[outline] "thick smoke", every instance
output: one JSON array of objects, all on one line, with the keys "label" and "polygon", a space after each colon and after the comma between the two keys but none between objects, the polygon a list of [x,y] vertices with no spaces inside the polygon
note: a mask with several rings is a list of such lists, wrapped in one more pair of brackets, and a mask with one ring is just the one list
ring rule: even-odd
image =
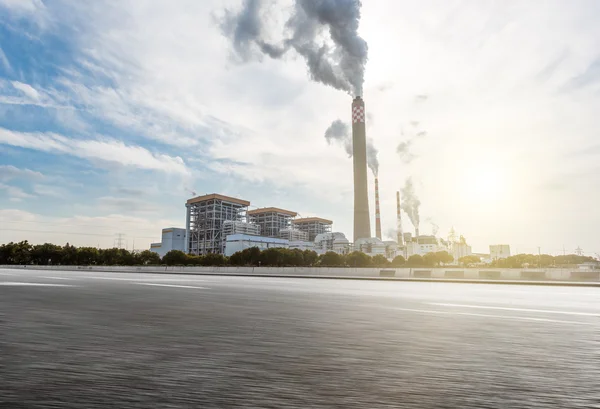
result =
[{"label": "thick smoke", "polygon": [[[355,95],[361,95],[368,52],[367,42],[358,35],[361,4],[360,0],[295,0],[292,14],[286,24],[287,38],[280,44],[270,44],[265,38],[264,19],[262,18],[263,0],[245,0],[242,9],[237,13],[226,10],[225,15],[221,22],[221,27],[224,34],[231,38],[235,51],[246,61],[257,51],[262,55],[267,55],[272,58],[279,59],[293,48],[305,60],[311,79]],[[320,42],[324,32],[329,32],[330,44]]]},{"label": "thick smoke", "polygon": [[[328,144],[337,143],[343,146],[347,154],[351,157],[353,156],[353,150],[352,139],[349,125],[339,119],[337,119],[331,123],[325,132],[325,139],[327,140]],[[378,152],[373,143],[372,139],[367,139],[366,150],[368,167],[372,170],[374,177],[378,175],[379,166],[378,157]]]},{"label": "thick smoke", "polygon": [[421,203],[416,194],[414,188],[413,182],[410,176],[405,182],[404,186],[401,190],[402,199],[401,208],[405,211],[414,227],[418,229],[420,221],[419,212],[419,208]]}]

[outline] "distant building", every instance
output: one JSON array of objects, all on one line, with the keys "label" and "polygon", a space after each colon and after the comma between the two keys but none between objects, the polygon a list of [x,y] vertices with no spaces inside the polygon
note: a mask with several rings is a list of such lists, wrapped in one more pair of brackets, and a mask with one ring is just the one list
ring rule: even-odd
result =
[{"label": "distant building", "polygon": [[472,250],[471,246],[466,243],[466,239],[461,235],[459,241],[451,243],[451,254],[454,258],[454,261],[457,262],[460,258],[472,255]]},{"label": "distant building", "polygon": [[292,219],[297,216],[296,212],[286,210],[274,207],[269,207],[267,208],[262,208],[248,211],[247,213],[249,222],[260,226],[260,231],[262,236],[267,237],[280,238],[280,231],[282,230],[291,229],[292,225]]},{"label": "distant building", "polygon": [[306,232],[308,235],[308,241],[314,241],[316,237],[320,234],[326,233],[330,233],[332,226],[333,222],[330,220],[324,219],[317,217],[310,217],[306,218],[302,218],[296,219],[292,221],[293,226],[297,229]]},{"label": "distant building", "polygon": [[271,248],[289,248],[289,241],[284,239],[268,237],[239,234],[226,236],[225,249],[224,254],[228,257],[237,252],[254,247],[258,248],[262,251]]},{"label": "distant building", "polygon": [[351,251],[351,247],[350,243],[343,233],[337,232],[332,232],[328,233],[323,233],[316,236],[314,242],[314,251],[320,254],[324,254],[330,251],[335,252],[339,254],[347,254]]},{"label": "distant building", "polygon": [[354,250],[359,251],[371,256],[377,255],[381,255],[386,256],[386,250],[387,246],[383,241],[377,238],[362,238],[356,240],[354,244]]},{"label": "distant building", "polygon": [[287,228],[279,231],[279,238],[285,239],[289,241],[302,241],[307,242],[309,236],[307,232],[303,231],[293,228]]},{"label": "distant building", "polygon": [[422,256],[428,253],[432,253],[443,251],[449,251],[448,243],[438,239],[434,236],[421,235],[414,238],[410,241],[405,244],[407,258],[413,255],[418,255]]},{"label": "distant building", "polygon": [[490,257],[491,261],[508,258],[511,254],[510,251],[510,246],[508,245],[491,245],[489,246],[490,252]]},{"label": "distant building", "polygon": [[167,253],[172,250],[176,250],[185,251],[186,235],[186,229],[180,228],[176,228],[172,227],[170,228],[166,228],[162,230],[162,235],[160,243],[152,243],[150,247],[150,251],[157,253],[161,258]]}]

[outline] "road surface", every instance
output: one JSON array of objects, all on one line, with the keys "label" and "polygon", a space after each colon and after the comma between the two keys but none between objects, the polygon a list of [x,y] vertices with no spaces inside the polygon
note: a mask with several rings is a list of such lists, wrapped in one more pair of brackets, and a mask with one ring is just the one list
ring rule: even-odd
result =
[{"label": "road surface", "polygon": [[600,290],[591,288],[273,278],[165,275],[151,274],[43,271],[0,270],[0,407],[27,408],[405,408],[600,408]]}]

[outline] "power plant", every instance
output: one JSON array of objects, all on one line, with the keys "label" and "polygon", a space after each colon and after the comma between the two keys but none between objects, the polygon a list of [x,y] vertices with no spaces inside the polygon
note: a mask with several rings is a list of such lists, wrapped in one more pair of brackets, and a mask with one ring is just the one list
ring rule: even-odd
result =
[{"label": "power plant", "polygon": [[352,135],[353,157],[354,189],[354,230],[353,235],[355,243],[360,238],[371,238],[368,196],[367,165],[365,114],[365,105],[363,100],[360,96],[356,96],[352,103]]}]

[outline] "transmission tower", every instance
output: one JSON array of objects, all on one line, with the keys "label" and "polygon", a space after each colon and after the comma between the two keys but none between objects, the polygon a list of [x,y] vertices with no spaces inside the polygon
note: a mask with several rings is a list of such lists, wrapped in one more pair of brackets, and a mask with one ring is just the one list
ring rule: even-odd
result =
[{"label": "transmission tower", "polygon": [[583,249],[579,248],[581,247],[579,245],[576,250],[575,248],[575,252],[578,256],[582,256],[583,254]]},{"label": "transmission tower", "polygon": [[126,241],[124,238],[125,235],[121,233],[118,233],[117,236],[114,241],[114,247],[119,249],[123,248],[123,247],[124,242],[126,246]]}]

